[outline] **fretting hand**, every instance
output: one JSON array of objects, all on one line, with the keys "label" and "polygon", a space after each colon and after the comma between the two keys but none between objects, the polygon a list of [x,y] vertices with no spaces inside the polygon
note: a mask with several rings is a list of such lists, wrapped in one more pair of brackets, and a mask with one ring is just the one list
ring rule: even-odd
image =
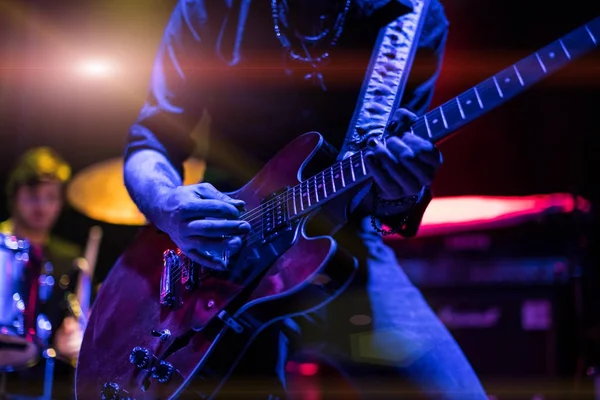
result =
[{"label": "fretting hand", "polygon": [[417,118],[414,114],[405,109],[398,109],[394,115],[393,121],[390,125],[392,136],[387,137],[384,142],[374,139],[369,139],[365,153],[365,163],[371,174],[376,185],[376,192],[379,197],[386,200],[395,200],[407,196],[416,195],[425,186],[431,184],[438,169],[442,163],[442,156],[432,143],[406,131]]},{"label": "fretting hand", "polygon": [[238,208],[245,206],[243,201],[234,199],[220,192],[213,186],[207,183],[201,183],[193,185],[182,186],[172,189],[168,189],[162,197],[158,199],[159,214],[156,223],[157,227],[169,235],[173,241],[185,255],[209,268],[222,269],[226,267],[222,255],[226,252],[233,254],[239,251],[242,245],[242,236],[251,231],[249,222],[239,220],[240,213]]}]

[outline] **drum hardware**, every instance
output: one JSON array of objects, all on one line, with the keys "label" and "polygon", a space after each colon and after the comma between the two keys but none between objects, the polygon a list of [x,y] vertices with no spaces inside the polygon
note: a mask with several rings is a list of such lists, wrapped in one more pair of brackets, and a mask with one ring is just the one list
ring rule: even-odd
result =
[{"label": "drum hardware", "polygon": [[[30,245],[28,241],[11,235],[0,234],[0,399],[19,400],[50,400],[53,382],[55,351],[47,346],[52,330],[52,326],[47,316],[40,314],[36,315],[38,301],[46,302],[49,298],[54,284],[52,276],[52,266],[49,262],[41,265],[30,258]],[[28,396],[9,395],[6,391],[7,374],[13,371],[25,369],[32,367],[40,361],[40,355],[45,359],[44,372],[44,387],[42,396]]]},{"label": "drum hardware", "polygon": [[57,331],[55,339],[55,345],[59,359],[71,364],[75,369],[77,361],[80,343],[75,351],[73,347],[73,340],[81,340],[86,327],[91,301],[93,277],[98,253],[103,233],[102,229],[98,226],[92,226],[90,229],[86,246],[84,256],[75,260],[75,265],[79,271],[77,284],[76,293],[66,293],[65,300],[68,309],[71,314],[77,321],[79,326],[80,338],[76,336],[67,337],[61,329]]},{"label": "drum hardware", "polygon": [[46,360],[44,368],[44,378],[42,395],[37,396],[12,395],[6,392],[6,388],[7,372],[0,372],[0,400],[51,400],[52,398],[55,359],[56,353],[51,347],[42,352],[42,357]]},{"label": "drum hardware", "polygon": [[30,247],[28,241],[11,236],[0,234],[0,287],[0,372],[8,372],[17,369],[27,368],[37,363],[40,351],[40,343],[36,336],[35,313],[37,298],[38,273],[35,269],[34,263],[30,263],[29,256]]}]

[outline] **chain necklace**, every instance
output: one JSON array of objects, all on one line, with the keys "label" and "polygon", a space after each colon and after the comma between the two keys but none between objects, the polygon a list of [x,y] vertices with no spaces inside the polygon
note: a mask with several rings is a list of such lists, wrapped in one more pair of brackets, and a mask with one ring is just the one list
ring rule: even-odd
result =
[{"label": "chain necklace", "polygon": [[[311,65],[314,71],[305,76],[306,80],[311,81],[325,89],[323,82],[323,77],[318,67],[327,61],[330,55],[329,51],[336,45],[341,35],[343,28],[352,0],[346,0],[343,10],[337,16],[333,27],[325,29],[321,32],[313,35],[301,35],[297,30],[293,35],[297,38],[304,53],[303,55],[293,48],[290,38],[284,34],[281,28],[282,26],[286,27],[290,30],[289,24],[282,22],[280,16],[284,13],[289,11],[285,0],[271,0],[272,14],[275,34],[285,51],[287,57],[294,61]],[[314,45],[324,41],[328,36],[330,39],[322,52],[317,56],[312,56],[307,49],[307,44]],[[325,19],[322,15],[321,19]]]}]

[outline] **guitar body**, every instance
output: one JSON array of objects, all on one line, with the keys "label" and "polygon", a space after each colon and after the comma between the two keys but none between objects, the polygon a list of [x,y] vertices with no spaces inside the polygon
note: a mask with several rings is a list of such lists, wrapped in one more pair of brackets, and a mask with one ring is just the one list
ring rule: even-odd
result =
[{"label": "guitar body", "polygon": [[[182,268],[175,268],[169,271],[170,278],[165,278],[164,252],[176,247],[167,235],[160,233],[152,226],[144,228],[136,240],[119,259],[104,282],[90,316],[81,347],[76,374],[76,394],[78,399],[169,399],[189,394],[191,398],[213,398],[249,345],[266,326],[284,318],[319,308],[344,290],[353,277],[357,267],[357,261],[339,248],[331,236],[308,237],[305,231],[306,223],[315,216],[309,215],[291,223],[268,240],[246,246],[230,263],[231,273],[208,271],[199,267],[194,271],[196,283],[187,289],[182,283]],[[287,186],[297,185],[306,164],[325,146],[319,133],[308,133],[297,138],[282,150],[244,187],[230,195],[245,201],[247,210],[259,207],[263,199]],[[176,300],[167,305],[161,303],[166,281],[174,283],[170,288]]]}]

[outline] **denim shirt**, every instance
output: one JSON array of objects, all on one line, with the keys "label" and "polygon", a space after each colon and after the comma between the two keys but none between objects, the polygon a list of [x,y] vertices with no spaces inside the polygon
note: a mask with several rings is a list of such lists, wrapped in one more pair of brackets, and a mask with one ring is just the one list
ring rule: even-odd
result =
[{"label": "denim shirt", "polygon": [[[329,63],[321,68],[325,88],[310,83],[304,78],[311,67],[287,63],[282,45],[275,34],[270,1],[232,0],[180,0],[172,14],[164,33],[154,64],[147,100],[129,134],[125,157],[140,149],[153,149],[165,155],[181,173],[183,161],[191,155],[196,144],[190,134],[206,110],[212,119],[210,133],[204,132],[204,145],[200,151],[206,158],[207,168],[204,180],[210,182],[223,191],[234,190],[252,178],[261,167],[292,139],[308,131],[319,131],[328,142],[339,150],[351,119],[379,31],[383,26],[412,9],[412,0],[354,0],[346,18],[344,27],[336,46],[331,49]],[[440,69],[448,28],[448,22],[439,0],[431,0],[425,26],[418,43],[418,50],[400,106],[421,115],[427,110]],[[418,207],[415,220],[419,223],[424,207]]]}]

